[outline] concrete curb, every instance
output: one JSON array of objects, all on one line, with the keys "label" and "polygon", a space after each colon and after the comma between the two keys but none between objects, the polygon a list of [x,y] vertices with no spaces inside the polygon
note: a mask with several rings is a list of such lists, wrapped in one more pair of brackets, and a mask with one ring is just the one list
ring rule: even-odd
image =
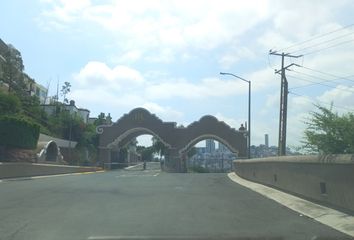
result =
[{"label": "concrete curb", "polygon": [[81,175],[97,173],[101,173],[105,172],[104,170],[100,170],[100,171],[89,172],[71,173],[58,174],[50,175],[44,175],[28,177],[20,177],[12,178],[0,179],[0,183],[5,182],[17,181],[32,180],[46,178],[59,177],[66,176],[70,176]]},{"label": "concrete curb", "polygon": [[127,167],[123,168],[127,170],[140,166],[141,166],[144,164],[142,163],[134,165]]},{"label": "concrete curb", "polygon": [[264,185],[245,180],[241,178],[234,173],[229,173],[228,176],[231,180],[260,194],[281,204],[290,209],[300,213],[300,216],[303,215],[313,219],[321,223],[339,231],[348,235],[354,238],[354,216],[349,215],[327,207],[317,204],[311,202],[275,189],[268,187]]}]

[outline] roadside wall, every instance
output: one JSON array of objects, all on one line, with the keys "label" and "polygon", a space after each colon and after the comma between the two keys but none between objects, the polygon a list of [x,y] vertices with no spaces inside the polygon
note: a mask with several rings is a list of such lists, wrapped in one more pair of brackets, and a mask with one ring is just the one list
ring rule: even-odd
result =
[{"label": "roadside wall", "polygon": [[310,156],[294,156],[274,157],[246,160],[238,160],[234,161],[235,173],[241,177],[249,180],[267,185],[313,200],[328,204],[338,208],[342,208],[347,210],[354,211],[354,155],[336,155],[316,156],[312,155]]},{"label": "roadside wall", "polygon": [[51,175],[60,174],[73,173],[86,172],[97,171],[101,168],[91,167],[70,166],[64,165],[42,164],[30,163],[0,163],[0,179],[20,177],[29,177],[34,176]]}]

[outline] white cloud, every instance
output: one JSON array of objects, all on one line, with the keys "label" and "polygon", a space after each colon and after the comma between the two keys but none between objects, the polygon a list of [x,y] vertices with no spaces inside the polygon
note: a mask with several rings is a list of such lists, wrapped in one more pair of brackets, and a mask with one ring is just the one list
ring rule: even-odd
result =
[{"label": "white cloud", "polygon": [[215,78],[205,78],[199,83],[193,83],[182,79],[160,83],[148,86],[146,90],[147,97],[153,99],[168,99],[177,97],[185,99],[197,99],[213,97],[224,97],[237,95],[247,93],[247,86],[241,82],[237,80],[223,80]]},{"label": "white cloud", "polygon": [[[215,1],[211,0],[205,1],[163,1],[159,0],[151,1],[114,1],[107,3],[94,4],[88,0],[74,1],[65,0],[46,3],[47,9],[42,12],[42,24],[44,25],[50,20],[62,24],[77,24],[84,26],[93,24],[101,27],[114,36],[118,40],[118,44],[128,52],[138,48],[144,51],[150,50],[150,54],[154,55],[153,60],[160,60],[155,56],[160,56],[161,52],[156,52],[155,49],[165,49],[162,54],[169,57],[174,56],[177,52],[184,51],[188,48],[210,50],[222,45],[243,34],[253,26],[266,18],[270,7],[268,1]],[[161,61],[166,61],[166,57],[162,57]]]},{"label": "white cloud", "polygon": [[136,107],[140,105],[144,102],[144,99],[138,95],[132,94],[120,94],[118,97],[116,93],[108,89],[103,89],[98,88],[94,89],[80,89],[74,90],[70,93],[70,97],[81,103],[79,104],[85,106],[90,106],[94,105],[97,107],[107,106],[111,108],[124,107],[131,108]]},{"label": "white cloud", "polygon": [[139,60],[143,57],[143,55],[142,51],[136,49],[134,50],[130,50],[124,53],[118,57],[113,57],[112,61],[116,63],[127,64],[127,63],[131,63],[135,62]]},{"label": "white cloud", "polygon": [[183,117],[183,113],[175,110],[170,107],[164,107],[156,103],[152,102],[147,102],[143,104],[142,107],[148,110],[152,113],[157,115],[158,117],[163,119],[165,121],[170,121],[177,122]]},{"label": "white cloud", "polygon": [[219,60],[219,63],[222,68],[227,69],[228,69],[233,65],[241,60],[247,60],[254,59],[256,55],[255,52],[250,49],[246,47],[237,47],[229,49],[228,49],[225,54],[223,54]]},{"label": "white cloud", "polygon": [[[319,104],[328,107],[333,103],[333,104],[335,108],[334,110],[339,112],[340,113],[351,111],[354,111],[354,86],[348,86],[338,85],[336,89],[333,89],[326,91],[321,95],[316,98],[316,99],[320,101]],[[327,103],[329,104],[324,104]]]},{"label": "white cloud", "polygon": [[242,119],[237,119],[229,117],[226,116],[221,113],[217,113],[214,115],[219,121],[223,121],[224,122],[233,128],[235,128],[237,130],[240,128],[241,124],[244,124],[244,120]]},{"label": "white cloud", "polygon": [[82,68],[79,73],[74,76],[75,81],[82,87],[90,87],[107,88],[118,89],[122,88],[122,85],[134,86],[143,84],[145,81],[142,75],[136,70],[123,65],[119,65],[113,68],[108,67],[105,63],[95,61],[91,61]]}]

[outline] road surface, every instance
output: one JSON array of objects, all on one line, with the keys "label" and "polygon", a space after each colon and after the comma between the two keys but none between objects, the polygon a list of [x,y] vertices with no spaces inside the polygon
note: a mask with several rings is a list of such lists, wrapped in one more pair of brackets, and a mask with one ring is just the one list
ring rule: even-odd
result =
[{"label": "road surface", "polygon": [[158,166],[150,167],[145,171],[130,169],[99,173],[53,177],[28,180],[4,181],[0,182],[0,239],[24,240],[95,239],[129,239],[128,236],[138,239],[246,239],[315,239],[322,237],[329,239],[343,239],[348,237],[343,234],[288,209],[283,206],[233,182],[224,174],[180,174],[162,173],[158,170]]}]

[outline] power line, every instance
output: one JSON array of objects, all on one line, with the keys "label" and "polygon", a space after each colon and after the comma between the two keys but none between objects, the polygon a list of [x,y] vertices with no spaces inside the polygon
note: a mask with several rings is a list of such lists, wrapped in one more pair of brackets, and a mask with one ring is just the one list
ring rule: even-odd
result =
[{"label": "power line", "polygon": [[316,85],[321,85],[329,87],[331,87],[335,88],[337,86],[327,85],[322,83],[326,82],[328,81],[318,82],[312,81],[304,78],[296,77],[298,76],[288,75],[289,77],[300,80],[307,82],[309,82],[312,84],[304,85],[290,88],[293,89],[295,89],[309,86]]},{"label": "power line", "polygon": [[327,81],[328,81],[330,80],[322,77],[319,77],[314,75],[302,72],[301,72],[294,70],[290,70],[293,72],[307,76],[315,79],[319,79]]},{"label": "power line", "polygon": [[[336,89],[345,91],[350,92],[354,92],[354,91],[353,91],[346,89],[339,88],[336,86],[324,84],[324,82],[331,82],[334,80],[330,80],[316,76],[309,74],[301,72],[294,70],[290,70],[299,74],[300,74],[311,77],[315,79],[320,79],[325,81],[321,82],[314,82],[310,80],[305,79],[292,76],[292,77],[297,78],[300,80],[301,80],[313,83],[314,85],[316,84],[326,86],[332,88],[336,88]],[[297,88],[299,88],[298,86]]]},{"label": "power line", "polygon": [[329,73],[313,69],[308,67],[302,66],[301,67],[311,71],[319,73],[325,75],[337,78],[334,80],[339,80],[341,79],[346,80],[352,82],[354,82],[354,80],[352,79],[350,79],[350,77],[354,77],[354,73],[353,75],[345,76],[346,77],[336,75],[334,74]]},{"label": "power line", "polygon": [[289,89],[296,89],[310,86],[315,85],[320,85],[335,89],[348,92],[354,93],[354,91],[353,90],[340,88],[337,86],[329,85],[325,84],[322,82],[316,82],[309,80],[301,78],[295,77],[297,76],[287,75],[293,78],[308,82],[312,83],[312,84],[301,86],[299,86],[291,88]]},{"label": "power line", "polygon": [[[332,106],[336,108],[343,109],[349,111],[354,112],[354,109],[352,109],[345,107],[340,106],[332,104],[333,103],[323,102],[325,101],[316,100],[316,102],[317,102],[328,105]],[[315,102],[308,99],[310,97],[308,96],[307,96],[299,94],[292,92],[289,91],[289,93],[296,96],[305,97],[305,98],[308,102],[315,103]]]},{"label": "power line", "polygon": [[305,43],[312,41],[316,39],[323,38],[323,37],[334,33],[337,32],[341,31],[345,29],[350,28],[354,26],[354,23],[353,23],[337,29],[326,33],[315,36],[309,39],[304,41],[298,42],[287,47],[283,48],[279,50],[280,52],[294,47],[299,45],[303,45]]},{"label": "power line", "polygon": [[312,51],[313,52],[309,52],[302,54],[304,56],[320,52],[334,47],[346,44],[353,42],[354,42],[354,39],[352,39],[347,41],[346,41],[333,45],[320,49]]},{"label": "power line", "polygon": [[321,45],[334,41],[347,36],[352,35],[354,34],[354,32],[350,32],[350,33],[345,34],[335,38],[325,41],[315,44],[299,49],[291,52],[292,53],[294,53],[309,49]]}]

